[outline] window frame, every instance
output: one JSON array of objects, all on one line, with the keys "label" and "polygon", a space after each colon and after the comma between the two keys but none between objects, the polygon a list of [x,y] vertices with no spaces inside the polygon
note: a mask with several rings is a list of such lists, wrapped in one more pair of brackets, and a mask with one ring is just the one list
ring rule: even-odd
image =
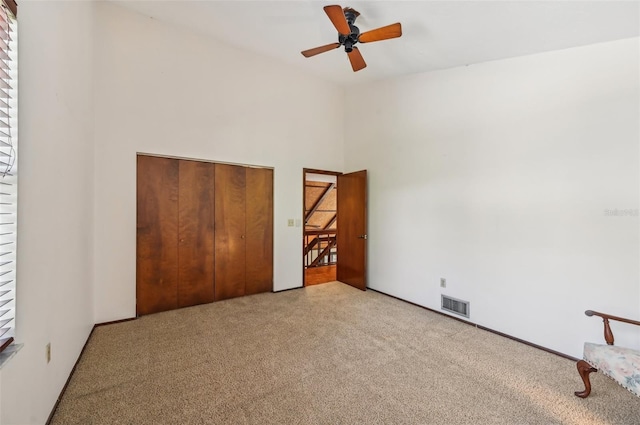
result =
[{"label": "window frame", "polygon": [[2,0],[0,15],[0,40],[0,98],[0,157],[3,167],[0,173],[0,224],[6,224],[7,228],[0,226],[0,276],[7,276],[0,278],[0,354],[13,343],[15,330],[16,295],[17,219],[17,193],[18,189],[17,178],[17,57],[17,3],[13,0]]}]

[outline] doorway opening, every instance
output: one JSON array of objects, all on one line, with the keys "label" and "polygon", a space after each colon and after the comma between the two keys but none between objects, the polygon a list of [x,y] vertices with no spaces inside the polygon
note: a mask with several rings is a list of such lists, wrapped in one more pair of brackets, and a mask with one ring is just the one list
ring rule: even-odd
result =
[{"label": "doorway opening", "polygon": [[304,193],[303,202],[304,229],[303,236],[303,278],[304,286],[308,286],[330,282],[337,280],[337,273],[336,269],[338,255],[337,236],[338,229],[337,224],[337,176],[343,173],[329,171],[304,169],[303,174]]}]

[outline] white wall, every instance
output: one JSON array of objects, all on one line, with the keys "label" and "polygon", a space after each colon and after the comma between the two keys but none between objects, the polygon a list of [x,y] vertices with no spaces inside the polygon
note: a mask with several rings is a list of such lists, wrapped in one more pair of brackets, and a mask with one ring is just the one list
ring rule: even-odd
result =
[{"label": "white wall", "polygon": [[[369,169],[369,287],[439,310],[441,292],[471,302],[471,321],[579,358],[584,340],[603,341],[601,319],[584,317],[583,310],[590,309],[640,319],[639,217],[605,217],[606,209],[638,209],[640,188],[639,145],[639,39],[631,39],[422,74],[352,88],[346,94],[351,123],[346,130],[345,169]],[[640,339],[630,326],[614,325],[614,334],[621,343],[640,348]],[[446,278],[449,286],[441,291],[438,278]]]},{"label": "white wall", "polygon": [[[87,338],[93,323],[92,295],[93,197],[93,146],[92,49],[93,7],[90,3],[74,2],[28,1],[19,4],[19,133],[20,137],[19,178],[19,216],[17,314],[16,340],[25,346],[1,371],[1,424],[25,424],[45,422]],[[49,341],[52,346],[52,361],[47,365],[45,358],[45,346]]]},{"label": "white wall", "polygon": [[279,290],[302,286],[301,252],[302,228],[286,228],[288,218],[302,218],[302,167],[341,170],[343,163],[343,90],[328,83],[300,74],[297,70],[273,61],[110,4],[96,5],[98,18],[95,36],[96,101],[95,112],[96,147],[95,152],[95,320],[101,322],[135,316],[136,152],[142,152],[275,167],[274,289]]}]

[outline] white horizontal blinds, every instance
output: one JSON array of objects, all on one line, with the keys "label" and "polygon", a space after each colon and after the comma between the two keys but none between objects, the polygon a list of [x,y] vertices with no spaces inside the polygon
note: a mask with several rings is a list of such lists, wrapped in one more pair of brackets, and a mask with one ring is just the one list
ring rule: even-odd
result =
[{"label": "white horizontal blinds", "polygon": [[17,36],[15,14],[15,2],[7,4],[3,2],[0,11],[0,352],[13,341],[15,321],[17,217],[17,97],[16,93],[17,83]]}]

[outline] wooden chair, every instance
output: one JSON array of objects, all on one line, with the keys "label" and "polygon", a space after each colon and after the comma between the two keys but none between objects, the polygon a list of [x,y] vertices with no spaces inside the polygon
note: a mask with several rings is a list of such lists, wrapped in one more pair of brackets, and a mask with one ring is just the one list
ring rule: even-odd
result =
[{"label": "wooden chair", "polygon": [[591,386],[588,375],[599,370],[603,373],[640,398],[640,350],[636,350],[614,346],[614,338],[608,320],[613,320],[640,326],[640,322],[588,310],[584,312],[588,316],[598,316],[603,318],[604,326],[604,337],[607,345],[601,345],[587,342],[584,346],[584,360],[577,361],[577,368],[585,387],[584,391],[576,391],[575,395],[585,399],[591,392]]}]

